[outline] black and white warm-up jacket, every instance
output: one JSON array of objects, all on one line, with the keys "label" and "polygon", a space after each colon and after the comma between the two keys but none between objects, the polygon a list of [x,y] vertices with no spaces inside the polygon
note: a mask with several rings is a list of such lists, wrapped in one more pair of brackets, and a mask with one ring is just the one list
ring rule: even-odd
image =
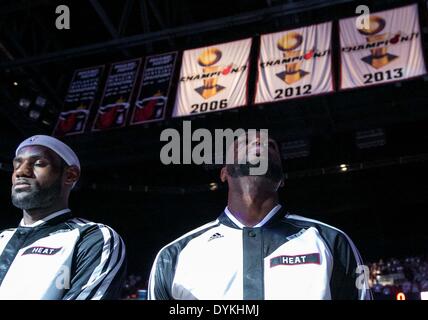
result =
[{"label": "black and white warm-up jacket", "polygon": [[257,225],[251,228],[245,227],[226,209],[218,219],[188,233],[161,249],[154,262],[149,281],[149,299],[199,299],[203,300],[242,299],[256,300],[265,299],[370,299],[371,295],[364,278],[368,274],[363,274],[362,262],[359,252],[349,237],[341,231],[323,223],[288,213],[278,205]]},{"label": "black and white warm-up jacket", "polygon": [[125,278],[126,261],[125,246],[120,236],[108,226],[91,222],[78,218],[73,218],[69,209],[65,209],[52,214],[30,226],[24,226],[22,221],[17,228],[5,230],[0,233],[0,299],[65,299],[70,300],[79,299],[119,299]]}]

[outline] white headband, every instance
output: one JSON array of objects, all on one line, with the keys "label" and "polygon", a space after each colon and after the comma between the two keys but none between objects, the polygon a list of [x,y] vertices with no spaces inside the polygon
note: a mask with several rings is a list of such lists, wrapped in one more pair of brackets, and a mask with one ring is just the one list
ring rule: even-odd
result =
[{"label": "white headband", "polygon": [[56,153],[65,161],[67,165],[72,166],[72,165],[77,166],[80,170],[80,163],[78,158],[74,151],[68,146],[61,141],[57,139],[50,136],[44,135],[35,135],[25,140],[18,146],[16,150],[15,155],[17,155],[20,149],[24,147],[29,146],[38,145],[46,147],[52,150]]}]

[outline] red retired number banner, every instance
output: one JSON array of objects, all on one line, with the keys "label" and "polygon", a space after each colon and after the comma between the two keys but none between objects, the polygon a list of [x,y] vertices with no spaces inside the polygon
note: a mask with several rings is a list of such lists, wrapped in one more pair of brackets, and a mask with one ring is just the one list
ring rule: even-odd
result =
[{"label": "red retired number banner", "polygon": [[77,70],[75,71],[66,96],[65,99],[63,110],[60,114],[53,133],[54,136],[62,136],[82,133],[85,129],[86,123],[99,86],[104,66],[98,66],[89,68]]},{"label": "red retired number banner", "polygon": [[150,56],[146,58],[140,85],[139,93],[134,106],[132,117],[130,123],[131,125],[163,120],[165,116],[165,111],[168,99],[171,82],[174,70],[177,52],[163,54]]},{"label": "red retired number banner", "polygon": [[97,131],[115,128],[120,128],[125,126],[128,112],[130,108],[130,102],[132,95],[135,82],[137,77],[141,59],[135,59],[133,60],[125,61],[112,64],[106,82],[102,98],[100,100],[100,104],[95,119],[92,130]]}]

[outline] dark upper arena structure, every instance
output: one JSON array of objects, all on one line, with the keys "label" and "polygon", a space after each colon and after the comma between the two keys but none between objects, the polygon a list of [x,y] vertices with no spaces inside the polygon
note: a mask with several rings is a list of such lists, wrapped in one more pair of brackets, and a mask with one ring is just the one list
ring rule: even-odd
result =
[{"label": "dark upper arena structure", "polygon": [[[63,138],[79,155],[82,166],[82,177],[71,197],[71,208],[77,215],[112,226],[122,235],[127,245],[129,256],[128,266],[130,274],[137,274],[146,280],[157,251],[169,242],[186,232],[218,216],[226,205],[228,187],[219,180],[219,166],[193,165],[163,165],[159,158],[161,148],[160,133],[167,128],[182,129],[182,120],[192,120],[192,128],[268,129],[282,147],[286,182],[280,193],[281,202],[292,212],[329,223],[346,231],[356,244],[366,262],[413,256],[427,257],[428,234],[425,225],[428,200],[428,76],[304,98],[254,105],[250,98],[247,107],[183,118],[171,118],[182,57],[178,55],[164,121],[99,132],[87,132]],[[198,1],[188,0],[125,0],[121,1],[81,0],[1,0],[0,5],[0,194],[1,210],[0,229],[14,226],[21,220],[21,212],[12,206],[10,199],[11,163],[17,143],[34,134],[51,134],[58,118],[73,72],[78,69],[161,53],[184,50],[251,37],[258,43],[259,35],[333,20],[332,57],[338,61],[340,54],[337,19],[354,16],[359,1],[271,0]],[[423,53],[426,59],[428,47],[428,17],[426,1],[408,1],[389,0],[365,2],[373,12],[418,3]],[[58,30],[55,26],[55,8],[61,4],[70,8],[70,30]],[[253,98],[257,61],[257,45],[251,48],[248,95]],[[333,64],[333,79],[336,84],[340,77],[339,64]],[[37,99],[43,106],[32,111]],[[89,123],[96,115],[92,111]]]}]

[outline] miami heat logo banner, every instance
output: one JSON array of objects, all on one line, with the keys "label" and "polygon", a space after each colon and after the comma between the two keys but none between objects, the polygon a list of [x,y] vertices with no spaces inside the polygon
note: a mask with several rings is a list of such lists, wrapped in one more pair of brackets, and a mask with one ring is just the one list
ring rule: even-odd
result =
[{"label": "miami heat logo banner", "polygon": [[107,78],[103,94],[100,100],[100,104],[95,119],[92,129],[92,131],[97,131],[115,128],[119,128],[125,126],[128,112],[130,108],[130,103],[141,60],[139,59],[124,61],[112,64]]},{"label": "miami heat logo banner", "polygon": [[341,64],[341,79],[340,88],[345,89],[397,81],[422,75],[426,73],[421,42],[417,4],[390,10],[373,13],[368,17],[368,23],[364,24],[364,20],[358,22],[356,17],[349,18],[340,20]]},{"label": "miami heat logo banner", "polygon": [[130,124],[138,124],[155,121],[163,120],[165,116],[165,110],[167,102],[177,54],[176,52],[172,52],[164,54],[151,56],[146,58],[138,96],[133,111],[133,113]]},{"label": "miami heat logo banner", "polygon": [[85,69],[76,70],[71,81],[65,100],[63,110],[60,114],[54,130],[53,135],[60,136],[82,133],[84,131],[92,105],[96,96],[104,67],[105,66],[98,66]]},{"label": "miami heat logo banner", "polygon": [[251,46],[251,39],[241,40],[207,47],[184,51],[183,56],[177,94],[173,113],[173,117],[178,117],[203,113],[226,110],[246,105],[247,101],[247,86],[249,55]]},{"label": "miami heat logo banner", "polygon": [[332,24],[330,22],[271,34],[262,35],[258,65],[258,78],[255,99],[255,103],[271,102],[300,97],[330,92],[333,91],[331,64],[331,40]]}]

